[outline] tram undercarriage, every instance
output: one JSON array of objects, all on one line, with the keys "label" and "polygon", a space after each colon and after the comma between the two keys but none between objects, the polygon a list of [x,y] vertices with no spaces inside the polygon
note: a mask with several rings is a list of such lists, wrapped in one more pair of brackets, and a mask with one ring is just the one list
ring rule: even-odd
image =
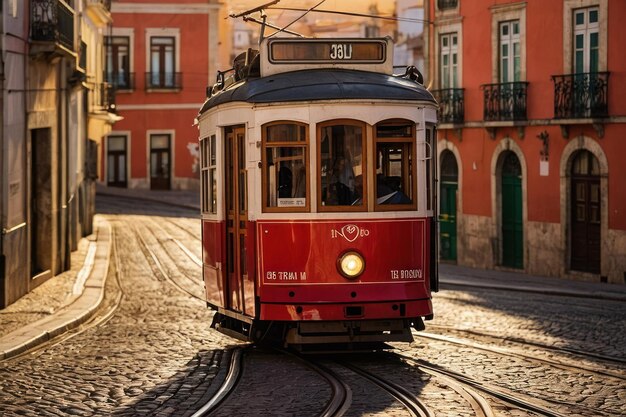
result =
[{"label": "tram undercarriage", "polygon": [[366,344],[372,344],[388,342],[413,342],[411,330],[413,328],[419,331],[425,328],[423,320],[419,317],[413,318],[373,320],[317,321],[283,322],[279,321],[262,321],[246,319],[245,321],[218,312],[214,316],[211,327],[227,335],[244,341],[256,343],[281,344],[288,346],[321,345]]}]

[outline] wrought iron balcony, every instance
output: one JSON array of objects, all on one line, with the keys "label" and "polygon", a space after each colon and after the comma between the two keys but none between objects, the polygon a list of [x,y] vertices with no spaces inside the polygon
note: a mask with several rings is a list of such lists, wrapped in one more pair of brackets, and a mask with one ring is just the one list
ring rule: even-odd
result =
[{"label": "wrought iron balcony", "polygon": [[104,77],[107,83],[112,85],[117,90],[130,90],[134,89],[135,83],[135,73],[123,72],[111,73],[105,72]]},{"label": "wrought iron balcony", "polygon": [[439,121],[442,123],[462,123],[464,120],[464,89],[458,88],[451,88],[447,89],[433,90],[432,92],[439,105]]},{"label": "wrought iron balcony", "polygon": [[116,113],[115,88],[113,85],[106,83],[102,83],[99,87],[100,91],[100,95],[101,101],[100,103],[101,107],[111,113]]},{"label": "wrought iron balcony", "polygon": [[106,83],[102,83],[96,84],[94,90],[91,91],[91,101],[94,111],[106,111],[112,113],[116,113],[115,92],[115,88],[112,84]]},{"label": "wrought iron balcony", "polygon": [[455,9],[456,8],[458,4],[458,0],[437,0],[437,5],[439,10]]},{"label": "wrought iron balcony", "polygon": [[583,73],[563,75],[556,75],[552,76],[555,86],[554,113],[554,117],[558,119],[569,118],[599,118],[608,116],[608,86],[609,72],[596,72],[594,73]]},{"label": "wrought iron balcony", "polygon": [[58,43],[71,51],[75,52],[74,41],[74,20],[75,12],[64,0],[31,0],[31,39],[35,41],[45,41]]},{"label": "wrought iron balcony", "polygon": [[182,88],[182,73],[150,72],[145,73],[146,81],[145,86],[146,90],[157,89],[167,89],[178,90]]},{"label": "wrought iron balcony", "polygon": [[526,120],[527,116],[527,82],[508,82],[510,83],[486,84],[481,86],[484,93],[484,121],[509,121]]}]

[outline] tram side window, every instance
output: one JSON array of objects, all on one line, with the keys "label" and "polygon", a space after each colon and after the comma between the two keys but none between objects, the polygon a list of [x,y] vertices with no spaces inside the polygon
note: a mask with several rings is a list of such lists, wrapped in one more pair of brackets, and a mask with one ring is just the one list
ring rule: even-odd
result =
[{"label": "tram side window", "polygon": [[263,189],[264,211],[283,211],[287,210],[300,211],[309,211],[307,170],[308,156],[308,148],[307,125],[285,122],[266,124],[263,128],[264,166],[263,175],[264,184]]},{"label": "tram side window", "polygon": [[436,146],[436,126],[427,123],[425,132],[426,146],[426,166],[427,184],[426,182],[427,190],[427,210],[432,210],[436,207],[435,200],[436,199],[435,192],[436,188],[434,185],[436,168],[435,164]]},{"label": "tram side window", "polygon": [[320,210],[325,211],[347,210],[356,211],[366,209],[366,202],[364,196],[364,192],[367,188],[364,182],[365,167],[364,154],[365,125],[359,122],[349,121],[335,121],[320,125],[318,130],[319,144],[319,158]]},{"label": "tram side window", "polygon": [[208,138],[201,139],[201,180],[202,196],[201,207],[203,213],[217,214],[217,189],[216,166],[216,135],[212,135]]},{"label": "tram side window", "polygon": [[377,210],[407,210],[416,208],[416,182],[414,149],[415,135],[414,124],[409,122],[384,122],[376,125],[376,180],[375,185]]}]

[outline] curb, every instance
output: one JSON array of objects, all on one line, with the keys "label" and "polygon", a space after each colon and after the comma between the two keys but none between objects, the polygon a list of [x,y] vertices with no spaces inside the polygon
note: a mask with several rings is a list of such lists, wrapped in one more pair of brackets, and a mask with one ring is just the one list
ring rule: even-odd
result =
[{"label": "curb", "polygon": [[96,225],[96,248],[92,268],[84,284],[84,288],[81,295],[70,304],[51,315],[8,334],[0,339],[0,360],[5,360],[25,352],[69,330],[77,327],[92,317],[99,307],[104,297],[104,291],[110,260],[112,230],[110,224],[103,218],[97,215],[93,218]]},{"label": "curb", "polygon": [[587,292],[545,288],[541,288],[521,285],[502,285],[493,283],[485,284],[487,283],[466,282],[443,278],[440,280],[440,284],[452,287],[469,287],[485,289],[503,290],[520,292],[533,293],[548,295],[566,296],[580,298],[604,300],[617,301],[626,302],[626,295],[591,291]]}]

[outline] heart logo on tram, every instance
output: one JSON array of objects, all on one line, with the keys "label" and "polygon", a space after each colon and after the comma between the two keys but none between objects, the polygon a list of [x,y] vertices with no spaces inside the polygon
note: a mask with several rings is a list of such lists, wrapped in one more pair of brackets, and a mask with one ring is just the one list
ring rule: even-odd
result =
[{"label": "heart logo on tram", "polygon": [[358,238],[360,234],[360,230],[358,226],[351,224],[347,225],[345,225],[341,230],[342,234],[344,237],[348,242],[352,242]]}]

